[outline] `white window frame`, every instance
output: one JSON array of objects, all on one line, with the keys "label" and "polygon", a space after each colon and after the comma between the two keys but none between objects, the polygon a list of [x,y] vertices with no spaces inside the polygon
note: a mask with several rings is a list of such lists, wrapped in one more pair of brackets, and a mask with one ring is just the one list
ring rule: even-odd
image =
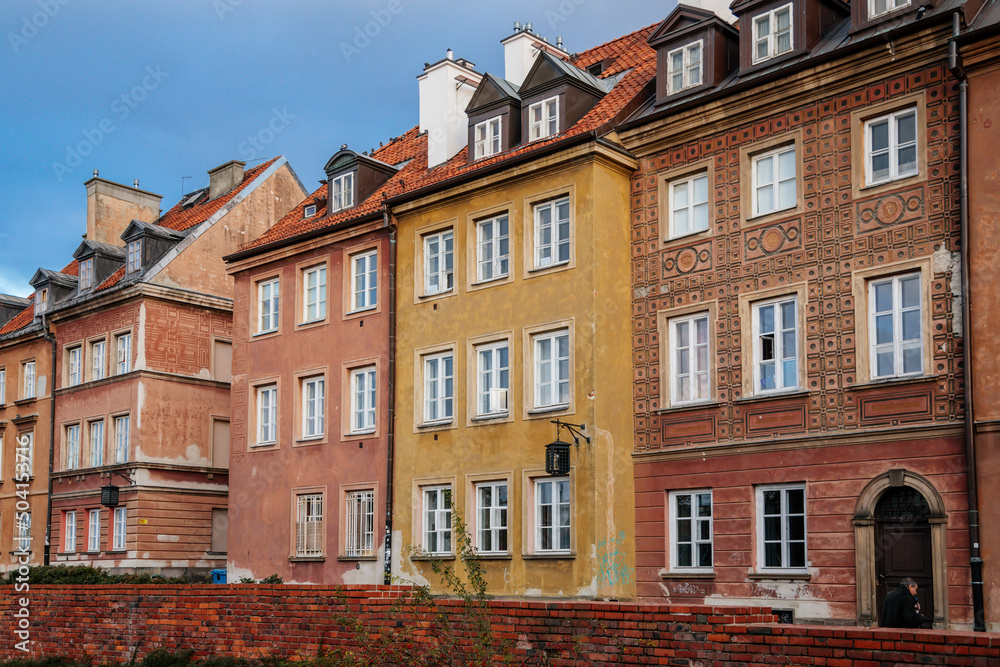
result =
[{"label": "white window frame", "polygon": [[477,281],[483,283],[506,278],[510,275],[510,230],[509,217],[506,212],[492,217],[477,221],[476,226],[477,243],[476,247]]},{"label": "white window frame", "polygon": [[116,350],[116,375],[126,374],[132,371],[132,336],[131,332],[126,332],[115,336]]},{"label": "white window frame", "polygon": [[303,213],[303,217],[306,218],[312,217],[316,214],[317,208],[316,204],[309,204],[304,207]]},{"label": "white window frame", "polygon": [[[674,180],[669,183],[669,238],[677,238],[704,231],[709,228],[710,218],[708,171],[704,170],[686,177]],[[685,212],[687,219],[687,229],[681,230],[677,228],[677,213]],[[698,182],[704,180],[704,186],[705,196],[704,201],[697,201],[696,196]],[[704,222],[698,220],[697,213],[704,211]],[[684,191],[683,198],[678,192],[683,185]],[[682,206],[677,205],[681,201],[686,203]]]},{"label": "white window frame", "polygon": [[[572,340],[566,328],[533,335],[531,340],[533,371],[533,409],[554,409],[568,407],[572,398],[572,388],[571,384],[573,359]],[[566,356],[559,355],[558,348],[561,339],[565,339],[566,347]],[[548,343],[550,352],[548,356],[543,354],[544,343]],[[566,373],[561,374],[559,367],[565,360]],[[560,400],[563,388],[565,391],[565,400]],[[547,392],[550,400],[544,399]]]},{"label": "white window frame", "polygon": [[6,402],[6,368],[0,368],[0,405],[4,405]]},{"label": "white window frame", "polygon": [[[15,440],[15,463],[19,462],[16,453],[20,448],[20,439],[25,437],[29,440],[26,447],[27,451],[27,467],[29,478],[34,477],[34,431],[28,431],[18,435],[18,436]],[[18,475],[15,471],[15,478]],[[16,465],[14,470],[17,471]]]},{"label": "white window frame", "polygon": [[257,282],[257,302],[258,306],[257,329],[258,334],[270,333],[278,330],[280,288],[279,278],[275,277]]},{"label": "white window frame", "polygon": [[[712,572],[714,568],[714,512],[712,492],[709,488],[696,490],[673,491],[668,494],[669,562],[670,572]],[[700,560],[700,547],[707,545],[712,563],[706,566],[698,564]],[[686,517],[681,515],[679,502],[682,497],[690,498],[690,515]],[[681,564],[680,548],[685,545],[689,547],[689,565]],[[709,516],[698,516],[701,501],[707,496]],[[687,539],[682,541],[680,525],[682,521],[689,523]],[[704,537],[700,529],[707,526],[708,538]]]},{"label": "white window frame", "polygon": [[[795,143],[784,145],[752,157],[752,180],[751,185],[753,217],[764,216],[781,211],[794,209],[798,204],[798,185],[797,181],[798,161],[797,147]],[[793,174],[789,177],[783,177],[779,172],[781,157],[788,153],[792,153]],[[772,177],[770,181],[762,184],[758,182],[761,164],[767,160],[772,161]],[[780,201],[781,186],[791,183],[793,190],[793,200],[791,204],[783,206]],[[762,197],[759,191],[765,188],[771,188],[771,196],[769,201]]]},{"label": "white window frame", "polygon": [[352,435],[373,433],[376,429],[377,421],[377,370],[375,365],[352,370],[350,376],[351,405],[350,410],[350,431]]},{"label": "white window frame", "polygon": [[124,551],[127,547],[127,512],[125,507],[115,507],[113,514],[113,536],[112,551]]},{"label": "white window frame", "polygon": [[93,286],[94,278],[93,267],[94,269],[94,262],[93,257],[79,262],[79,286],[81,290],[89,289]]},{"label": "white window frame", "polygon": [[324,553],[324,493],[302,493],[296,495],[295,550],[296,557],[321,557]]},{"label": "white window frame", "polygon": [[127,248],[127,273],[132,273],[141,269],[141,259],[142,239],[137,239],[128,243]]},{"label": "white window frame", "polygon": [[[668,70],[667,77],[669,92],[671,94],[703,84],[703,78],[704,44],[703,40],[698,40],[668,52],[667,57],[667,64]],[[678,53],[681,57],[681,67],[679,72],[675,66],[675,57]],[[675,85],[676,76],[680,74],[681,86]],[[697,52],[697,60],[692,63],[693,56]]]},{"label": "white window frame", "polygon": [[105,435],[105,422],[102,418],[88,423],[88,438],[90,453],[90,467],[98,467],[104,465]]},{"label": "white window frame", "polygon": [[[572,257],[572,237],[570,196],[566,196],[533,205],[534,222],[533,227],[534,240],[533,265],[535,269],[539,269],[568,264]],[[545,211],[549,211],[548,222],[543,221]],[[560,211],[565,207],[565,217],[561,217]]]},{"label": "white window frame", "polygon": [[[877,379],[918,375],[923,374],[925,361],[923,357],[925,329],[923,318],[923,275],[918,271],[870,279],[868,283],[869,332],[868,337],[871,379]],[[887,283],[891,284],[892,296],[891,310],[878,312],[875,293],[877,287]],[[913,278],[917,279],[917,305],[903,308],[902,303],[902,283]],[[916,312],[921,335],[915,340],[903,340],[903,322],[906,316]],[[877,318],[891,316],[893,337],[891,342],[878,344]],[[893,353],[893,373],[878,374],[878,354],[881,349],[887,349]],[[904,371],[904,350],[915,349],[918,353],[920,368],[914,371]]]},{"label": "white window frame", "polygon": [[890,13],[903,8],[910,6],[911,0],[883,0],[885,7],[881,12],[878,9],[879,0],[869,0],[868,7],[868,15],[870,20]]},{"label": "white window frame", "polygon": [[[757,486],[755,491],[757,528],[756,533],[757,562],[759,570],[772,572],[776,571],[805,572],[809,566],[808,551],[808,501],[805,484],[783,484],[781,485],[765,485]],[[764,494],[772,491],[780,491],[780,514],[765,515]],[[766,565],[765,544],[769,542],[776,542],[780,544],[780,553],[781,565]],[[780,516],[778,540],[767,540],[765,519],[772,516]],[[803,548],[803,565],[789,566],[790,556],[790,544],[802,542]],[[788,492],[800,492],[802,496],[802,514],[789,512]],[[791,536],[790,519],[802,516],[802,540],[793,540]]]},{"label": "white window frame", "polygon": [[91,381],[101,380],[106,377],[106,340],[99,340],[90,343],[90,356],[91,360],[90,373],[90,377]]},{"label": "white window frame", "polygon": [[101,509],[90,509],[88,512],[88,552],[100,552]]},{"label": "white window frame", "polygon": [[354,206],[354,172],[348,172],[339,176],[333,178],[330,183],[329,196],[329,212],[334,213]]},{"label": "white window frame", "polygon": [[[798,298],[795,294],[753,303],[752,316],[753,356],[753,393],[758,394],[794,389],[799,387],[801,364],[799,352],[800,333],[798,323]],[[773,308],[773,330],[762,334],[761,312],[764,308]],[[774,366],[773,387],[766,388],[762,386],[763,380],[763,368],[766,362]],[[790,362],[794,364],[794,384],[786,384],[782,365]],[[766,336],[771,336],[770,351],[772,355],[770,359],[764,360]],[[786,349],[785,336],[790,333],[793,338],[791,350]],[[792,322],[790,328],[785,320],[789,304],[791,309]]]},{"label": "white window frame", "polygon": [[83,380],[83,363],[82,346],[77,346],[67,350],[67,361],[68,365],[67,380],[67,385],[71,387],[81,384]]},{"label": "white window frame", "polygon": [[[432,295],[445,293],[454,290],[454,231],[452,227],[428,234],[423,237],[424,261],[424,295]],[[432,264],[436,264],[436,268],[432,268]],[[437,250],[431,250],[436,246]]]},{"label": "white window frame", "polygon": [[20,512],[15,513],[15,517],[13,547],[15,551],[30,551],[31,525],[32,515],[30,511],[23,513],[23,522]]},{"label": "white window frame", "polygon": [[48,288],[41,288],[36,291],[35,300],[35,306],[34,310],[36,317],[47,311],[48,293]]},{"label": "white window frame", "polygon": [[370,557],[375,555],[374,524],[374,489],[350,490],[345,495],[345,538],[344,557]]},{"label": "white window frame", "polygon": [[452,422],[454,418],[455,390],[455,359],[453,351],[450,350],[424,356],[423,361],[423,424],[439,424]]},{"label": "white window frame", "polygon": [[325,376],[315,376],[301,379],[302,417],[302,436],[304,440],[322,438],[325,434]]},{"label": "white window frame", "polygon": [[[505,554],[510,552],[510,535],[509,530],[510,508],[510,489],[507,481],[478,482],[475,486],[476,520],[476,535],[475,542],[477,551],[482,554]],[[486,489],[490,491],[489,504],[485,504],[483,494]]]},{"label": "white window frame", "polygon": [[[511,353],[509,340],[505,339],[475,346],[476,362],[476,417],[501,417],[509,414],[510,406],[510,389]],[[506,365],[501,364],[501,350],[506,350]],[[488,360],[488,364],[483,363]]]},{"label": "white window frame", "polygon": [[474,158],[476,160],[498,154],[502,151],[502,116],[497,116],[475,124],[474,129]]},{"label": "white window frame", "polygon": [[325,264],[321,264],[302,270],[302,301],[303,305],[302,322],[307,323],[322,321],[326,317],[327,309],[327,268]]},{"label": "white window frame", "polygon": [[[883,184],[917,175],[919,171],[919,149],[920,151],[918,107],[913,106],[864,121],[865,178],[866,185],[871,186]],[[874,170],[873,126],[882,122],[886,122],[888,133],[888,145],[886,149],[889,159],[889,174],[883,178],[875,179]],[[912,116],[914,127],[914,141],[900,145],[898,134],[898,123],[904,116]],[[912,147],[914,151],[914,162],[911,170],[901,171],[899,163],[899,153],[903,150]]]},{"label": "white window frame", "polygon": [[66,426],[65,431],[65,470],[77,470],[80,466],[80,449],[81,425],[79,423]]},{"label": "white window frame", "polygon": [[76,551],[76,510],[71,510],[64,513],[64,553],[71,553]]},{"label": "white window frame", "polygon": [[23,399],[32,399],[36,398],[36,361],[27,361],[22,364],[23,390]]},{"label": "white window frame", "polygon": [[[711,360],[712,343],[711,314],[705,311],[676,317],[669,319],[668,345],[670,378],[670,396],[672,405],[678,405],[710,401],[713,394]],[[706,335],[704,343],[697,342],[697,327],[702,319],[705,323]],[[683,324],[689,329],[688,345],[681,345],[679,328]],[[689,378],[690,398],[681,398],[684,394],[681,385],[684,378]],[[682,373],[679,361],[682,355],[686,356],[688,372]],[[698,353],[702,347],[705,351],[703,368],[699,364]],[[702,375],[705,379],[704,394],[700,393],[698,380]]]},{"label": "white window frame", "polygon": [[[535,528],[535,536],[534,549],[535,553],[569,553],[572,548],[572,490],[569,477],[547,477],[534,480]],[[568,508],[568,519],[563,523],[560,510],[564,506]],[[550,498],[548,502],[543,502],[543,492],[544,488],[549,488]],[[548,510],[552,520],[547,522],[544,518]],[[562,492],[565,492],[565,500],[560,500]],[[549,546],[546,546],[546,536],[548,540]]]},{"label": "white window frame", "polygon": [[115,440],[114,463],[123,463],[129,461],[130,439],[130,415],[119,415],[114,418],[114,434]]},{"label": "white window frame", "polygon": [[357,312],[376,308],[378,304],[378,252],[377,248],[351,256],[351,278],[352,312]]},{"label": "white window frame", "polygon": [[[766,61],[794,50],[794,17],[793,4],[789,3],[756,16],[752,19],[752,31],[750,36],[753,62],[754,64]],[[789,14],[788,38],[788,46],[786,50],[778,51],[778,40],[777,15],[785,11]],[[768,33],[762,37],[758,37],[758,23],[765,19],[768,21]],[[766,44],[766,55],[759,55],[757,46],[762,42]]]},{"label": "white window frame", "polygon": [[[450,555],[453,549],[452,530],[452,514],[454,507],[454,498],[451,485],[422,487],[422,547],[425,552],[431,555]],[[435,507],[431,507],[431,498],[435,499]]]},{"label": "white window frame", "polygon": [[256,401],[256,446],[277,444],[277,414],[278,392],[277,384],[268,384],[255,387]]},{"label": "white window frame", "polygon": [[559,96],[553,96],[533,104],[529,105],[528,113],[529,135],[529,142],[540,140],[559,133]]}]

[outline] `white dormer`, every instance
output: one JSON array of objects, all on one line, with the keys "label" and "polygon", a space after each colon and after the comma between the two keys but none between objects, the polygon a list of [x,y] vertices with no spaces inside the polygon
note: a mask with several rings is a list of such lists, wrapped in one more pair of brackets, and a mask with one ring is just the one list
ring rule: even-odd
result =
[{"label": "white dormer", "polygon": [[468,119],[465,110],[482,78],[481,74],[475,71],[473,63],[461,59],[453,60],[452,50],[448,50],[446,58],[425,68],[424,73],[418,77],[419,87],[419,102],[420,132],[428,132],[428,168],[442,164],[468,145]]}]

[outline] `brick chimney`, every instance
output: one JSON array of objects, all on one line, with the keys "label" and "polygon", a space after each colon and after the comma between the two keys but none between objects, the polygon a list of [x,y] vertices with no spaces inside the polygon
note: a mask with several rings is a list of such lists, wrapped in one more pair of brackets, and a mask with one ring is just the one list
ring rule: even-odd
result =
[{"label": "brick chimney", "polygon": [[84,184],[87,190],[87,239],[119,247],[122,243],[120,236],[133,219],[153,224],[159,217],[162,196],[124,185],[105,180],[95,176]]},{"label": "brick chimney", "polygon": [[233,160],[208,171],[210,180],[209,193],[209,199],[213,199],[230,191],[243,181],[245,163],[240,161]]},{"label": "brick chimney", "polygon": [[449,48],[445,59],[426,66],[424,72],[418,77],[419,87],[419,131],[428,133],[428,168],[434,167],[445,162],[468,145],[468,119],[465,110],[482,78],[481,74],[474,70],[474,64],[463,59],[453,60],[453,53]]}]

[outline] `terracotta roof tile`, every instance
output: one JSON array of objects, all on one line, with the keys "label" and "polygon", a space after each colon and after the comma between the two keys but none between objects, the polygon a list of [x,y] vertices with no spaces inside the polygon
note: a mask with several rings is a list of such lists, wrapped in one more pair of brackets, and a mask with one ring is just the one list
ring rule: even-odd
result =
[{"label": "terracotta roof tile", "polygon": [[241,184],[229,192],[213,199],[196,204],[188,208],[183,208],[184,197],[156,222],[160,226],[177,231],[184,231],[201,223],[209,218],[246,187],[258,176],[280,158],[276,157],[245,172]]},{"label": "terracotta roof tile", "polygon": [[28,306],[16,315],[2,327],[0,327],[0,336],[17,331],[30,325],[34,318],[34,312],[33,297],[31,297],[32,304]]},{"label": "terracotta roof tile", "polygon": [[117,284],[124,277],[126,270],[126,266],[121,266],[112,274],[93,290],[96,292],[110,288]]},{"label": "terracotta roof tile", "polygon": [[61,273],[73,276],[78,276],[78,262],[74,259],[71,263],[66,266],[60,273]]}]

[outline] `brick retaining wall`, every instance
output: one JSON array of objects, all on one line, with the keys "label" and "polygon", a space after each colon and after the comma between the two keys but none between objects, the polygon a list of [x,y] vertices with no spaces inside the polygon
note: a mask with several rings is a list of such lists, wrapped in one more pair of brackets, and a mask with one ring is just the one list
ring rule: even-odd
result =
[{"label": "brick retaining wall", "polygon": [[[356,643],[355,634],[336,622],[334,616],[349,607],[373,630],[421,620],[424,627],[429,617],[407,618],[392,607],[410,588],[401,586],[357,587],[234,585],[61,586],[39,585],[19,594],[10,586],[0,587],[0,658],[27,657],[15,649],[19,598],[28,597],[32,657],[66,655],[100,661],[126,662],[161,647],[173,650],[194,649],[197,656],[226,655],[237,657],[312,657],[319,651]],[[555,665],[584,665],[611,661],[623,664],[726,667],[747,664],[838,665],[875,666],[925,664],[1000,667],[1000,635],[949,631],[904,631],[775,624],[769,609],[741,607],[690,607],[620,603],[492,600],[494,632],[513,642],[521,655],[546,650]],[[437,605],[459,624],[466,620],[460,600],[441,600]],[[432,641],[433,633],[420,631],[414,641]]]}]

